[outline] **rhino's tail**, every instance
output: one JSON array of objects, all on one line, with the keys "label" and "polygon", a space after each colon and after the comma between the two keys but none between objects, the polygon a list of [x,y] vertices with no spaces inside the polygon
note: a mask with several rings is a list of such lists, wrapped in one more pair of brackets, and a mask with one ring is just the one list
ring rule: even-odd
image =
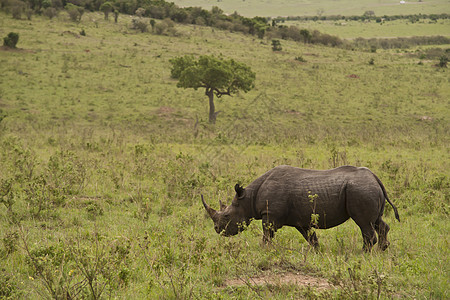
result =
[{"label": "rhino's tail", "polygon": [[380,186],[383,192],[384,196],[387,201],[392,207],[394,211],[396,219],[400,222],[400,219],[398,211],[396,207],[390,200],[387,195],[386,189],[385,188],[383,184],[379,178],[372,172],[372,173],[376,179]]}]

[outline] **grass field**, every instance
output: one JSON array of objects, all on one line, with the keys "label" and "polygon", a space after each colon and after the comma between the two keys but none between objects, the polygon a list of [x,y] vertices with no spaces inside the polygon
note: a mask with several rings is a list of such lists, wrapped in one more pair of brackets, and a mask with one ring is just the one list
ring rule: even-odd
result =
[{"label": "grass field", "polygon": [[[449,299],[449,160],[450,90],[448,69],[434,67],[437,62],[392,52],[369,53],[282,41],[283,51],[273,53],[270,41],[199,26],[175,26],[176,36],[163,36],[130,30],[131,17],[121,16],[118,24],[104,21],[102,14],[86,13],[80,23],[71,23],[63,12],[53,21],[37,16],[30,20],[16,20],[0,12],[0,38],[12,31],[19,33],[18,50],[0,49],[0,239],[0,297],[15,299],[66,298],[69,293],[73,298],[164,299],[290,299],[379,299]],[[385,220],[392,227],[389,236],[391,245],[386,252],[362,253],[362,237],[352,220],[334,229],[318,231],[320,251],[313,251],[299,233],[289,227],[278,231],[272,246],[261,245],[261,221],[254,221],[242,234],[229,238],[217,235],[201,204],[200,194],[217,209],[219,200],[231,202],[235,183],[247,185],[267,170],[279,164],[287,164],[307,168],[325,169],[347,164],[369,167],[381,178],[391,199],[399,209],[401,222],[396,221],[390,208],[386,209]],[[207,101],[203,91],[178,89],[170,74],[169,59],[186,54],[213,54],[235,59],[250,66],[258,77],[253,91],[222,99],[215,104],[221,112],[215,125],[209,125]],[[297,279],[309,275],[311,286]],[[321,279],[329,284],[318,288]]]},{"label": "grass field", "polygon": [[221,1],[205,0],[174,0],[175,4],[186,7],[193,6],[197,6],[209,9],[215,6],[219,7],[227,13],[232,13],[236,11],[241,15],[250,17],[257,16],[271,17],[284,16],[304,16],[327,15],[343,15],[347,16],[354,15],[361,15],[368,11],[374,11],[376,16],[390,15],[430,14],[450,13],[450,7],[447,0],[426,0],[421,2],[417,0],[412,1],[408,1],[404,4],[400,4],[400,1],[390,0],[380,0],[376,1],[370,0],[357,1],[345,0],[321,0],[317,1],[299,0],[283,0],[285,1],[270,0],[262,2],[257,0],[225,0]]}]

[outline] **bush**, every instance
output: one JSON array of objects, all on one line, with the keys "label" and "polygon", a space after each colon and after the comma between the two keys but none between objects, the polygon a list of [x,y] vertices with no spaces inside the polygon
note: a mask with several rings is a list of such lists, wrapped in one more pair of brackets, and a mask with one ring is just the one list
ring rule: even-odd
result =
[{"label": "bush", "polygon": [[308,62],[302,57],[304,56],[298,56],[294,59],[300,62]]},{"label": "bush", "polygon": [[11,32],[6,36],[8,37],[4,37],[4,46],[6,46],[12,48],[16,48],[16,46],[18,42],[19,38],[19,34],[12,32]]},{"label": "bush", "polygon": [[48,7],[46,8],[45,8],[43,12],[44,16],[49,17],[47,18],[51,19],[57,16],[58,14],[58,10],[53,7]]},{"label": "bush", "polygon": [[143,33],[148,31],[147,26],[148,28],[148,24],[145,21],[141,19],[138,19],[134,18],[136,19],[132,19],[132,23],[131,28],[134,29],[141,31]]},{"label": "bush", "polygon": [[281,44],[279,40],[272,40],[272,50],[275,51],[281,51],[282,49],[282,48]]},{"label": "bush", "polygon": [[444,55],[440,57],[438,66],[442,68],[447,68],[447,64],[449,60],[446,56],[444,56]]},{"label": "bush", "polygon": [[24,2],[18,0],[14,0],[9,2],[9,5],[12,16],[15,19],[21,19],[22,14],[24,11],[25,7]]},{"label": "bush", "polygon": [[22,293],[19,288],[18,283],[19,281],[14,275],[7,272],[3,269],[0,269],[0,299],[17,299],[21,298],[22,294]]},{"label": "bush", "polygon": [[68,13],[71,20],[75,22],[80,22],[83,14],[84,14],[84,8],[73,4],[72,3],[68,3],[66,6],[66,9]]}]

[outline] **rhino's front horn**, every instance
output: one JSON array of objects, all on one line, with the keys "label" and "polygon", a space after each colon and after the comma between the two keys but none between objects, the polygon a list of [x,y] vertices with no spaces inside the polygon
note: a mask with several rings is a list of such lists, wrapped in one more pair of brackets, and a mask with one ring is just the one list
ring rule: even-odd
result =
[{"label": "rhino's front horn", "polygon": [[202,202],[206,210],[214,222],[216,222],[218,218],[217,213],[217,211],[211,208],[204,200],[203,195],[201,195]]}]

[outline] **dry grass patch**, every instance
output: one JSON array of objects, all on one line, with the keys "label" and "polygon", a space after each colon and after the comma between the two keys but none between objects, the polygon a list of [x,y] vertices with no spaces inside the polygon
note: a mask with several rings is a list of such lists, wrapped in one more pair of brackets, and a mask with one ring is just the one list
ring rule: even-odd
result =
[{"label": "dry grass patch", "polygon": [[318,277],[302,274],[298,272],[293,272],[275,273],[268,271],[260,274],[261,275],[250,277],[242,277],[226,280],[224,283],[224,287],[254,286],[275,285],[275,286],[286,285],[296,285],[300,287],[314,287],[315,289],[322,290],[332,289],[335,287],[326,280],[326,279]]}]

